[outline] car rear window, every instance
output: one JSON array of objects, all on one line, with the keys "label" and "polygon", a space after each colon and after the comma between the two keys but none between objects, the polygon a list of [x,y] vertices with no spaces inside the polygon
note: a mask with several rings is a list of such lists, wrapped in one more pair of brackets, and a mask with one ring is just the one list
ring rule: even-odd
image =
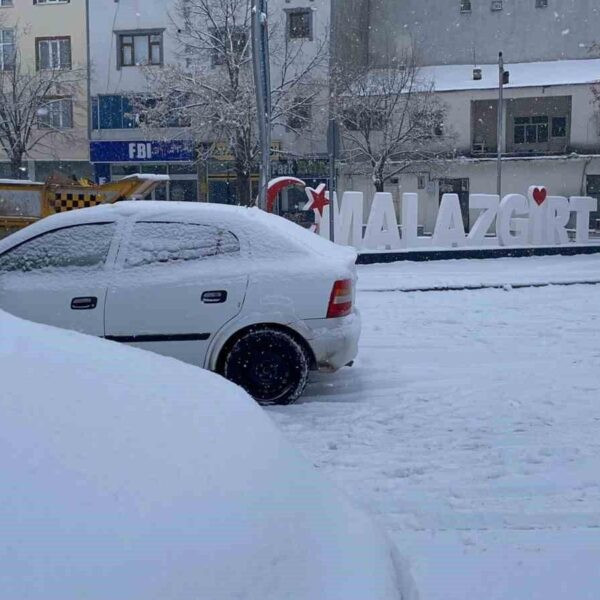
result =
[{"label": "car rear window", "polygon": [[212,259],[222,257],[240,255],[240,246],[238,238],[231,232],[219,227],[199,224],[175,222],[139,222],[134,225],[128,246],[125,261],[125,267],[136,267],[144,265],[163,263],[172,263]]},{"label": "car rear window", "polygon": [[24,242],[0,255],[0,272],[23,272],[71,268],[100,269],[106,261],[116,226],[113,222],[107,223],[83,224],[50,231]]}]

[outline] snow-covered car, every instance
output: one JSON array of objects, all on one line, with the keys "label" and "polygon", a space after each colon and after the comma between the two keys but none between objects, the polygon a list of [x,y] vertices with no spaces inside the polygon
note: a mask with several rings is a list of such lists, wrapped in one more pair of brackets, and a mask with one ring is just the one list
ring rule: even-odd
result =
[{"label": "snow-covered car", "polygon": [[72,332],[24,321],[0,311],[0,597],[4,600],[86,599],[91,600],[229,600],[235,598],[251,600],[399,600],[404,567],[389,544],[364,513],[357,510],[288,444],[269,418],[243,390],[214,374],[169,358]]},{"label": "snow-covered car", "polygon": [[336,371],[356,357],[361,320],[354,307],[356,251],[333,244],[281,218],[256,209],[193,203],[130,201],[53,215],[0,241],[0,308],[26,319],[127,343],[213,370],[240,385],[260,402],[286,404],[294,401],[302,394],[310,370]]}]

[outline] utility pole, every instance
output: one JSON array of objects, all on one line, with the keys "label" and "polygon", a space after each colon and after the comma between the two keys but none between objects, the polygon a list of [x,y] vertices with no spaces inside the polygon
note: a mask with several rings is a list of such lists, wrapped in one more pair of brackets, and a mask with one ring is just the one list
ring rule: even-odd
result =
[{"label": "utility pole", "polygon": [[335,230],[334,197],[337,191],[337,180],[336,167],[338,152],[338,134],[337,111],[337,79],[338,75],[337,64],[337,28],[336,19],[337,13],[336,8],[337,0],[330,0],[330,36],[329,59],[329,76],[330,80],[329,93],[329,116],[328,139],[329,173],[329,218],[330,240],[335,242]]},{"label": "utility pole", "polygon": [[258,206],[264,211],[267,207],[267,190],[270,176],[271,138],[271,99],[270,66],[268,35],[268,0],[252,0],[251,31],[254,77],[256,94],[258,127],[261,152],[260,177]]},{"label": "utility pole", "polygon": [[504,136],[504,89],[505,79],[507,72],[504,71],[504,64],[503,53],[499,52],[499,94],[497,116],[497,195],[502,199],[502,160]]}]

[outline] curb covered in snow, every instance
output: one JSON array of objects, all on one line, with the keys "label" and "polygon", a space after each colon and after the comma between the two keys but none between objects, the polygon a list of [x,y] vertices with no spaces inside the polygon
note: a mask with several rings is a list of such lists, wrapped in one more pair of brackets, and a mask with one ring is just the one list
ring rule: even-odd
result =
[{"label": "curb covered in snow", "polygon": [[491,289],[503,289],[507,291],[512,289],[535,288],[541,288],[555,286],[597,285],[600,285],[600,280],[588,280],[586,281],[575,281],[528,283],[502,284],[490,284],[456,285],[404,288],[368,289],[360,289],[361,292],[374,292],[378,293],[387,292],[400,292],[404,293],[423,292],[437,292],[460,291],[473,291]]},{"label": "curb covered in snow", "polygon": [[367,264],[388,263],[400,261],[415,261],[419,262],[428,261],[463,259],[477,259],[538,256],[552,256],[561,255],[568,256],[593,254],[600,253],[600,244],[586,246],[576,245],[552,247],[483,248],[469,249],[407,250],[395,252],[363,252],[358,254],[357,264]]}]

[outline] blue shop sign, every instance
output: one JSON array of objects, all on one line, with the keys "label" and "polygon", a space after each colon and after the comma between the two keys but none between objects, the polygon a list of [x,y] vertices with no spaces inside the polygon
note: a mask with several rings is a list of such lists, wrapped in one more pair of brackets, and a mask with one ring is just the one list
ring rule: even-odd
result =
[{"label": "blue shop sign", "polygon": [[90,143],[90,160],[94,163],[130,162],[160,162],[195,161],[193,141],[96,141]]}]

